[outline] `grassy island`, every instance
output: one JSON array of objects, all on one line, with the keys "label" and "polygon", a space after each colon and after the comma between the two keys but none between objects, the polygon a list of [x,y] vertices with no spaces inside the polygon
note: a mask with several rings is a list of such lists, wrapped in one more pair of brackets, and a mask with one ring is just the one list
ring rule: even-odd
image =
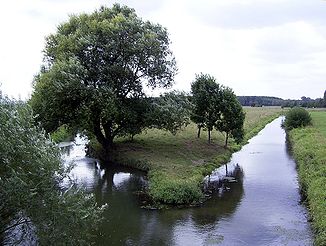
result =
[{"label": "grassy island", "polygon": [[141,134],[134,137],[133,142],[126,138],[120,138],[116,140],[115,162],[148,171],[149,185],[149,193],[153,200],[160,203],[171,204],[186,204],[197,203],[203,196],[201,185],[204,177],[216,168],[227,162],[230,158],[232,153],[240,149],[249,139],[255,135],[269,122],[281,114],[281,108],[245,108],[245,109],[246,115],[245,126],[245,138],[242,144],[238,145],[231,140],[228,149],[224,148],[224,137],[220,132],[214,131],[210,145],[207,140],[207,132],[204,131],[201,138],[197,138],[197,128],[194,123],[190,124],[175,135],[173,135],[165,131],[154,129],[149,129]]}]

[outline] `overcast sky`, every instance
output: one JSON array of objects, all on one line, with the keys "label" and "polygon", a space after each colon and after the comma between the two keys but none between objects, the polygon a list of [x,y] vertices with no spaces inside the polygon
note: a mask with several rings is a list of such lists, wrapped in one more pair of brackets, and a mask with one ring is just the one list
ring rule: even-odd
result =
[{"label": "overcast sky", "polygon": [[0,45],[0,87],[4,94],[18,98],[27,99],[31,94],[33,77],[39,70],[42,60],[45,36],[55,32],[58,24],[68,20],[69,14],[85,12],[91,13],[102,5],[111,6],[116,1],[134,8],[137,14],[145,20],[159,23],[168,29],[172,43],[171,48],[176,58],[179,72],[175,79],[175,89],[190,92],[190,84],[194,79],[196,73],[208,73],[214,76],[219,82],[232,88],[237,95],[262,95],[296,99],[305,96],[313,98],[322,97],[326,86],[326,1],[318,0],[201,0],[194,1],[186,0],[128,0],[121,1],[81,0],[12,0],[2,1],[0,11],[0,28],[1,32]]}]

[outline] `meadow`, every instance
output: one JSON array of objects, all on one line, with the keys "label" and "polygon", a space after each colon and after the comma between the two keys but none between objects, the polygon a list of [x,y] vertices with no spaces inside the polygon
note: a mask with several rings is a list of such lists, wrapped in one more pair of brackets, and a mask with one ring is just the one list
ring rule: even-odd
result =
[{"label": "meadow", "polygon": [[207,131],[202,131],[201,138],[197,138],[197,126],[193,123],[190,124],[175,135],[168,132],[156,129],[148,129],[141,134],[134,137],[133,142],[125,138],[118,139],[116,143],[117,147],[114,158],[117,163],[127,165],[148,171],[149,185],[149,193],[155,202],[173,204],[182,204],[197,203],[203,196],[201,189],[201,184],[204,177],[229,160],[233,152],[239,150],[249,139],[255,135],[269,122],[281,114],[282,108],[270,107],[255,108],[247,107],[244,109],[246,113],[246,118],[244,126],[245,130],[245,137],[243,143],[239,145],[231,140],[228,148],[224,148],[224,135],[214,130],[212,136],[212,140],[210,145],[207,140]]},{"label": "meadow", "polygon": [[326,111],[311,111],[312,123],[313,125],[305,128],[295,129],[289,132],[290,141],[292,145],[292,151],[297,164],[300,183],[303,195],[305,196],[305,201],[309,210],[315,235],[315,245],[325,245],[326,239]]}]

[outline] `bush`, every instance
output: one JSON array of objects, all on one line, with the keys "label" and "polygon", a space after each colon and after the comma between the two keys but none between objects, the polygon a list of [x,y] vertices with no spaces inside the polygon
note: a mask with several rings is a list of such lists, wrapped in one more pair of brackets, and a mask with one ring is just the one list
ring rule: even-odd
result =
[{"label": "bush", "polygon": [[62,164],[59,149],[44,133],[42,129],[35,125],[34,118],[31,108],[23,102],[10,100],[2,96],[0,91],[0,191],[0,245],[13,245],[19,244],[20,239],[27,239],[22,244],[31,244],[46,245],[50,242],[60,245],[89,245],[93,240],[103,210],[98,208],[93,196],[87,194],[83,191],[73,187],[63,190],[60,186],[61,182],[67,175],[67,171]]},{"label": "bush", "polygon": [[303,127],[308,125],[311,124],[311,117],[307,110],[303,109],[305,108],[299,108],[298,107],[290,109],[286,115],[286,118],[284,122],[284,127],[288,130],[295,128]]},{"label": "bush", "polygon": [[[149,173],[150,183],[149,193],[153,200],[165,204],[170,204],[175,205],[197,203],[202,198],[202,194],[201,190],[199,186],[198,177],[193,177],[190,179],[186,180],[178,178],[167,178],[162,172],[158,171],[154,171]],[[201,180],[203,176],[199,175],[199,179]]]}]

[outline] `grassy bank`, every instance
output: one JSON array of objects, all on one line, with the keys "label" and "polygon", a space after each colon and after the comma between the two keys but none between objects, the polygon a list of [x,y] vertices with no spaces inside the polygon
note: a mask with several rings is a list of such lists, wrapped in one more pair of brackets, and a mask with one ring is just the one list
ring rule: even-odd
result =
[{"label": "grassy bank", "polygon": [[326,239],[326,111],[317,112],[310,112],[313,120],[313,126],[304,128],[291,130],[289,134],[293,153],[298,166],[299,177],[302,190],[306,197],[309,211],[312,219],[312,223],[316,236],[315,241],[315,245],[325,245]]},{"label": "grassy bank", "polygon": [[[133,141],[124,138],[116,139],[117,150],[115,152],[115,161],[122,164],[142,169],[148,171],[149,183],[149,193],[154,200],[161,203],[176,204],[187,204],[200,201],[203,195],[201,189],[201,184],[205,176],[218,167],[229,160],[232,153],[237,150],[240,149],[241,145],[237,145],[231,140],[230,145],[228,149],[223,148],[224,140],[224,135],[216,131],[213,132],[211,145],[207,141],[207,132],[203,131],[200,139],[196,137],[197,132],[197,128],[195,124],[190,124],[184,129],[174,135],[164,131],[155,129],[150,129],[135,137]],[[278,116],[281,112],[281,108],[245,108],[246,113],[245,130],[246,134],[244,143],[250,138],[255,135],[269,122]]]},{"label": "grassy bank", "polygon": [[[196,137],[197,129],[196,124],[191,124],[174,135],[164,131],[155,129],[150,129],[139,135],[134,137],[133,141],[124,138],[116,139],[117,150],[115,152],[115,162],[148,171],[149,183],[149,192],[154,201],[171,204],[187,204],[200,201],[203,195],[201,188],[203,177],[210,173],[216,168],[227,162],[234,151],[240,149],[241,145],[237,145],[231,140],[230,145],[228,149],[223,148],[224,140],[224,135],[216,131],[213,132],[211,145],[207,141],[207,132],[203,131],[200,139]],[[245,108],[246,113],[245,130],[245,138],[244,143],[253,136],[257,134],[266,124],[278,116],[281,112],[281,108]]]}]

